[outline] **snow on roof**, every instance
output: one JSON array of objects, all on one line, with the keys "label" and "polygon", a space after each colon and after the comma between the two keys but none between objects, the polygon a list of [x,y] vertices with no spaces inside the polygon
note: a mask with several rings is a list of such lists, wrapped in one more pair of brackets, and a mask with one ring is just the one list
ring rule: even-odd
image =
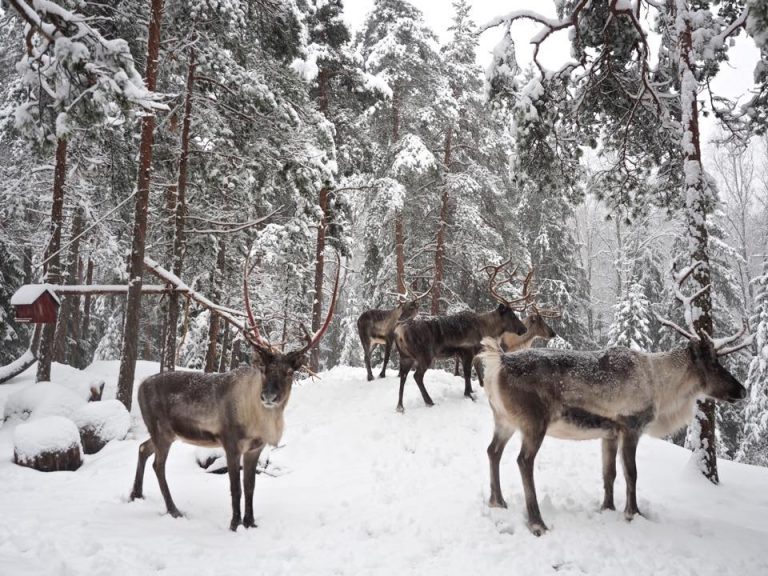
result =
[{"label": "snow on roof", "polygon": [[21,286],[11,297],[11,305],[15,306],[20,305],[29,305],[34,303],[43,293],[47,292],[50,294],[57,304],[60,304],[60,300],[55,291],[54,287],[50,284],[30,284]]}]

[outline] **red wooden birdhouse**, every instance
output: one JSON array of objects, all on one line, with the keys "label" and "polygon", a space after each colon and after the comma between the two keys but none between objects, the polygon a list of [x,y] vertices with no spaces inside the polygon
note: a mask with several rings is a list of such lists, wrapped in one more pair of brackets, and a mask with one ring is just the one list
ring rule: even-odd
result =
[{"label": "red wooden birdhouse", "polygon": [[31,284],[20,287],[12,296],[11,303],[15,309],[15,321],[21,323],[56,323],[60,301],[53,287],[49,284]]}]

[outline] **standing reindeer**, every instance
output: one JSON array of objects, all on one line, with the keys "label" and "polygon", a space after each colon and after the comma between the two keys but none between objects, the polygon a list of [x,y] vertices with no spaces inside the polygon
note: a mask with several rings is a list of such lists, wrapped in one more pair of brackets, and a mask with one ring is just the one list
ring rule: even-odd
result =
[{"label": "standing reindeer", "polygon": [[[521,335],[510,332],[503,333],[501,337],[501,347],[506,352],[515,352],[530,348],[537,339],[541,339],[547,341],[556,336],[555,331],[546,323],[545,318],[559,318],[559,313],[549,310],[539,310],[536,306],[532,305],[534,311],[521,320],[527,331]],[[482,347],[478,347],[472,363],[478,377],[480,387],[484,386],[484,380],[482,363],[478,355]],[[454,375],[458,376],[460,360],[457,355],[455,362]]]},{"label": "standing reindeer", "polygon": [[[258,357],[259,363],[222,374],[191,372],[166,372],[149,377],[141,385],[138,392],[139,405],[150,436],[139,448],[138,462],[131,500],[143,497],[143,478],[146,462],[150,455],[155,454],[153,465],[168,512],[173,518],[181,515],[170,494],[165,475],[165,464],[171,444],[177,439],[200,446],[208,447],[221,446],[225,451],[230,484],[232,507],[231,530],[235,531],[241,523],[247,528],[255,527],[253,511],[253,494],[257,462],[265,445],[277,446],[283,432],[283,413],[289,398],[295,373],[306,365],[308,351],[318,344],[330,325],[337,300],[340,264],[338,260],[332,299],[325,322],[315,335],[307,338],[308,342],[303,348],[285,353],[270,346],[260,335],[251,309],[247,281],[248,261],[246,257],[243,290],[249,327],[238,326]],[[240,503],[241,497],[240,466],[241,456],[243,460],[243,482],[245,489],[245,514],[241,521]]]},{"label": "standing reindeer", "polygon": [[385,378],[394,337],[394,329],[398,322],[410,319],[418,312],[419,300],[429,293],[428,291],[411,300],[407,300],[407,294],[394,309],[388,310],[374,309],[363,312],[357,320],[357,326],[358,332],[364,352],[364,359],[367,372],[367,380],[370,381],[374,379],[372,372],[370,356],[372,347],[377,344],[384,345],[385,349],[383,363],[379,378]]},{"label": "standing reindeer", "polygon": [[[526,278],[522,297],[511,301],[506,300],[498,294],[495,279],[499,271],[510,262],[505,262],[499,266],[489,267],[489,289],[492,295],[499,303],[497,309],[484,313],[466,311],[451,315],[425,318],[415,318],[398,324],[395,330],[395,339],[400,355],[400,380],[397,412],[404,412],[403,402],[404,384],[410,370],[415,366],[414,377],[426,405],[430,406],[434,404],[424,385],[423,378],[426,371],[432,364],[435,359],[449,359],[455,356],[460,357],[464,368],[465,389],[464,396],[474,400],[471,384],[471,368],[472,360],[479,350],[481,340],[485,337],[499,338],[505,331],[523,335],[526,329],[514,312],[524,310],[530,297],[527,290],[531,274]],[[510,281],[514,273],[500,285]]]},{"label": "standing reindeer", "polygon": [[746,390],[719,362],[718,358],[750,345],[751,338],[736,346],[728,347],[742,337],[746,328],[734,336],[714,342],[707,334],[703,340],[697,336],[691,320],[691,302],[709,286],[690,297],[683,296],[681,286],[697,266],[692,266],[676,277],[676,296],[685,306],[689,329],[685,330],[666,320],[661,321],[689,339],[688,345],[665,353],[643,353],[619,347],[598,351],[579,351],[544,349],[534,349],[505,355],[494,340],[484,341],[485,350],[482,355],[487,376],[486,388],[495,422],[494,436],[487,450],[490,466],[490,507],[507,507],[500,490],[499,463],[505,446],[516,429],[522,434],[521,449],[517,460],[524,487],[529,528],[537,537],[547,530],[540,513],[533,479],[534,460],[545,435],[566,439],[602,439],[604,490],[603,509],[614,509],[613,486],[616,474],[616,454],[620,445],[627,488],[625,517],[629,520],[639,512],[636,499],[636,449],[640,436],[645,433],[660,437],[672,433],[691,420],[697,398],[704,396],[731,402],[745,398]]}]

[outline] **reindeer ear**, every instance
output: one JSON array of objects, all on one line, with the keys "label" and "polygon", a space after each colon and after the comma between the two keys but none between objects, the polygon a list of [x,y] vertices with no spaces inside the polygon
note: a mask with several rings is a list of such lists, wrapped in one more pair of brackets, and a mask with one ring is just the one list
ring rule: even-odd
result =
[{"label": "reindeer ear", "polygon": [[298,370],[307,363],[307,359],[305,354],[296,354],[290,356],[289,362],[293,370]]},{"label": "reindeer ear", "polygon": [[500,315],[502,315],[510,311],[510,307],[503,303],[499,303],[497,310]]}]

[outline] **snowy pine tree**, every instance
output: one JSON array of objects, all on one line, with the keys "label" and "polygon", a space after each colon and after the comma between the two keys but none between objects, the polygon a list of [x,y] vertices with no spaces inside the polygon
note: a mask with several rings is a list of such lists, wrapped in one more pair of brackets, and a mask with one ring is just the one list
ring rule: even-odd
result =
[{"label": "snowy pine tree", "polygon": [[645,295],[642,285],[635,280],[627,284],[624,294],[614,307],[615,313],[614,320],[609,332],[609,339],[608,346],[623,346],[633,350],[647,352],[652,350],[653,343],[650,337],[650,304]]}]

